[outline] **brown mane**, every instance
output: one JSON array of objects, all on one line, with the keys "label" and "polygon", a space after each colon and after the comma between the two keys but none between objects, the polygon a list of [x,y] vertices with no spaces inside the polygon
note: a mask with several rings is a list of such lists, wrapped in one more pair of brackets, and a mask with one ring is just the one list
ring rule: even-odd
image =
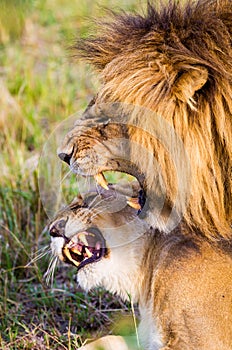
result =
[{"label": "brown mane", "polygon": [[[147,15],[121,13],[112,15],[108,21],[101,24],[97,35],[78,42],[76,46],[80,56],[91,63],[101,72],[102,86],[97,98],[98,101],[118,101],[143,106],[154,111],[167,120],[181,138],[190,159],[192,177],[190,198],[183,218],[189,226],[200,231],[202,235],[211,239],[224,238],[231,238],[232,186],[231,172],[232,136],[232,49],[231,45],[232,35],[232,2],[228,0],[203,0],[195,2],[189,1],[182,5],[176,1],[171,1],[166,5],[162,5],[158,8],[148,2]],[[162,170],[169,198],[172,203],[177,181],[170,170],[170,161],[157,141],[151,141],[155,156]],[[151,117],[139,118],[139,126],[151,131],[156,128]],[[132,157],[147,174],[153,176],[152,169],[147,170],[147,161],[139,159],[133,152]],[[139,134],[133,136],[139,143],[144,143],[143,136]]]}]

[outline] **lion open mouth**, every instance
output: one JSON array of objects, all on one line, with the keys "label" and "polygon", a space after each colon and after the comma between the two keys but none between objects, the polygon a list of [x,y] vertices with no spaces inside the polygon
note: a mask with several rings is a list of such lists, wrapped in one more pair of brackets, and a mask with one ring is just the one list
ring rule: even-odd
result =
[{"label": "lion open mouth", "polygon": [[[140,190],[138,191],[138,195],[135,196],[137,197],[131,197],[127,196],[127,204],[138,211],[139,212],[141,211],[144,205],[145,199],[145,195],[143,190],[140,185]],[[96,183],[104,189],[107,190],[109,190],[108,182],[105,177],[103,173],[104,172],[102,172],[95,175],[94,176]],[[135,177],[135,179],[138,183],[139,186],[139,182],[138,181]],[[127,175],[129,174],[123,173]]]},{"label": "lion open mouth", "polygon": [[67,244],[63,247],[63,254],[65,258],[65,262],[69,263],[77,267],[79,270],[86,265],[100,260],[100,259],[106,255],[107,251],[105,241],[100,231],[96,228],[89,228],[88,230],[80,232],[74,235]]}]

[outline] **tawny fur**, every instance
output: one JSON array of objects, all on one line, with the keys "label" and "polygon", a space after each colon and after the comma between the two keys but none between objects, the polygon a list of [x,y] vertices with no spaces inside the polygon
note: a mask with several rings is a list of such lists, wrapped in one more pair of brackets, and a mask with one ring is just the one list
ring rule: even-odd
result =
[{"label": "tawny fur", "polygon": [[[122,13],[112,15],[110,19],[100,24],[98,34],[77,43],[78,54],[95,66],[100,73],[102,85],[96,99],[97,104],[116,101],[145,107],[153,111],[166,120],[182,140],[190,162],[191,170],[191,181],[188,185],[190,194],[187,200],[185,195],[179,197],[178,209],[187,207],[183,213],[185,223],[201,235],[213,240],[220,238],[231,239],[232,203],[232,179],[231,175],[232,137],[232,50],[231,46],[232,34],[232,2],[228,0],[202,0],[182,2],[172,1],[158,7],[148,4],[148,13],[143,15]],[[161,169],[168,202],[173,204],[176,200],[177,182],[172,160],[167,152],[157,139],[144,139],[143,132],[131,130],[130,138],[143,145],[147,143],[152,149]],[[137,150],[132,148],[131,159],[146,176],[148,190],[152,188],[155,176],[154,168],[147,166],[148,160],[138,156]],[[139,116],[132,113],[129,123],[136,121],[137,126],[156,134],[156,125],[151,114]],[[181,163],[181,157],[176,153],[177,162]]]},{"label": "tawny fur", "polygon": [[[65,220],[66,224],[63,233],[67,238],[71,238],[76,233],[94,226],[99,228],[106,240],[106,244],[109,249],[108,254],[99,261],[85,266],[78,272],[77,277],[82,287],[88,290],[97,286],[102,286],[126,299],[130,295],[132,300],[139,303],[141,318],[139,332],[142,349],[147,350],[232,350],[232,248],[229,244],[208,243],[198,237],[184,233],[182,229],[178,228],[169,236],[152,229],[148,229],[145,223],[138,218],[135,210],[127,206],[118,211],[113,211],[116,203],[120,202],[120,195],[114,202],[96,198],[94,208],[85,204],[83,207],[78,204],[64,210],[50,225],[50,230],[55,224],[58,228],[60,220]],[[105,346],[105,349],[128,349],[122,338],[109,337],[82,348],[88,350],[98,349],[97,346]],[[55,255],[62,257],[62,248],[66,241],[62,237],[52,238],[52,248]]]}]

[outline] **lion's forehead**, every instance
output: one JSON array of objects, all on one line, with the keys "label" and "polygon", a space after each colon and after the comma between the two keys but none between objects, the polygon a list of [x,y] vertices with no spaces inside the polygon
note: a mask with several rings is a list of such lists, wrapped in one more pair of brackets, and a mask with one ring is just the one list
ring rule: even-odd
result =
[{"label": "lion's forehead", "polygon": [[87,223],[91,220],[91,216],[94,214],[87,208],[83,208],[73,209],[71,207],[63,210],[51,221],[49,225],[50,227],[54,224],[60,221],[65,221],[67,225],[67,223],[75,223],[80,222],[88,224]]},{"label": "lion's forehead", "polygon": [[91,219],[94,214],[94,211],[89,209],[90,208],[81,208],[83,207],[76,209],[70,209],[65,211],[64,216],[65,217],[69,219],[69,221],[75,222],[79,221],[78,222],[88,223]]},{"label": "lion's forehead", "polygon": [[99,208],[95,210],[95,209],[86,208],[83,208],[76,210],[74,214],[72,211],[67,211],[63,218],[67,220],[67,223],[69,223],[69,225],[76,225],[81,224],[87,226],[85,227],[92,226],[99,226],[99,228],[103,227],[108,223],[112,223],[112,215],[106,212],[104,214],[104,210]]},{"label": "lion's forehead", "polygon": [[105,229],[119,229],[122,225],[124,230],[128,230],[131,225],[133,226],[134,221],[136,221],[136,226],[139,223],[135,220],[134,215],[130,215],[126,212],[122,211],[113,213],[109,211],[107,211],[105,207],[101,208],[99,207],[95,209],[85,208],[81,208],[77,210],[73,211],[71,209],[64,212],[63,215],[59,216],[55,221],[62,220],[66,220],[66,230],[73,229],[75,227],[79,229],[87,229],[92,226],[98,227],[100,230]]}]

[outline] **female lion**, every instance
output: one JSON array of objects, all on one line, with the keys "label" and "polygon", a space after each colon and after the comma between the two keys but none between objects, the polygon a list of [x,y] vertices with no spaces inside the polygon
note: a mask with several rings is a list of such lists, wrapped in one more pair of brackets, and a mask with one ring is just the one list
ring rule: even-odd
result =
[{"label": "female lion", "polygon": [[[57,216],[49,225],[53,253],[65,262],[77,266],[77,280],[86,291],[99,285],[125,299],[129,296],[139,304],[141,319],[139,334],[142,349],[149,350],[227,350],[232,349],[232,250],[229,243],[224,244],[220,242],[210,243],[205,239],[193,234],[189,235],[183,226],[179,226],[169,235],[148,227],[146,223],[138,217],[136,210],[127,205],[127,196],[115,192],[113,187],[109,185],[109,189],[95,196],[90,195],[84,200],[77,200],[61,212]],[[111,350],[109,349],[122,350],[131,349],[121,337],[108,336],[81,348],[87,350],[100,349]]]}]

